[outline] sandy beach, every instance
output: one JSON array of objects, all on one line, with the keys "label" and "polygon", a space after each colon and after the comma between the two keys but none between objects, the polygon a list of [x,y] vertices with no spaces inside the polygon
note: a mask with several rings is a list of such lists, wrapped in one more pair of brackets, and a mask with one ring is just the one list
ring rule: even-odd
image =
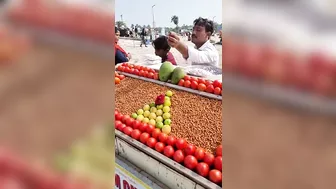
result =
[{"label": "sandy beach", "polygon": [[[131,53],[132,59],[129,61],[132,63],[139,63],[143,61],[145,61],[145,57],[147,54],[154,55],[155,55],[155,51],[152,45],[148,45],[147,47],[144,46],[140,47],[140,42],[139,40],[127,39],[120,39],[119,41],[119,45],[127,52]],[[186,65],[187,63],[182,56],[176,49],[172,48],[171,51],[175,58],[177,63],[178,64],[182,66]],[[220,45],[215,45],[219,53],[219,60],[223,59],[222,58],[222,46]],[[184,37],[183,41],[190,46],[193,46],[193,43],[192,43],[185,38]],[[212,39],[216,42],[220,40],[216,38]]]}]

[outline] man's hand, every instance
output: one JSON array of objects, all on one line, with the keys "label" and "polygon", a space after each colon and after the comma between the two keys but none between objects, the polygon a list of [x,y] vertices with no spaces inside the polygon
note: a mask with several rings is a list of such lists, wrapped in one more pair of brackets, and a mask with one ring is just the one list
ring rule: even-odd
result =
[{"label": "man's hand", "polygon": [[168,42],[169,46],[173,47],[174,48],[180,52],[185,59],[188,59],[189,55],[188,54],[188,46],[184,44],[183,43],[180,39],[178,35],[174,32],[170,32],[168,36]]},{"label": "man's hand", "polygon": [[170,32],[168,36],[168,43],[171,47],[175,48],[179,46],[181,42],[180,43],[180,39],[178,35],[174,32]]}]

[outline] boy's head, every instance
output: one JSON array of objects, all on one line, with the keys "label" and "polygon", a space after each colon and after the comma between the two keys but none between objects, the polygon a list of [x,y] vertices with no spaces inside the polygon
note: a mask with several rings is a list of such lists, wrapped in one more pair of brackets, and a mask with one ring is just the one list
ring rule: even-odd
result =
[{"label": "boy's head", "polygon": [[153,41],[153,45],[155,50],[155,54],[158,56],[163,57],[167,56],[167,54],[170,50],[171,47],[168,44],[168,38],[165,36],[159,36],[158,38]]}]

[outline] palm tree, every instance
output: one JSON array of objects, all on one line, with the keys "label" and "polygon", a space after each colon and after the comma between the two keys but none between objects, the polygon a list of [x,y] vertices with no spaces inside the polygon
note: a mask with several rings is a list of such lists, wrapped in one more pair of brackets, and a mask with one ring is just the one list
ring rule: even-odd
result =
[{"label": "palm tree", "polygon": [[178,31],[178,28],[179,20],[178,16],[175,15],[171,17],[171,22],[173,22],[176,26],[176,31]]}]

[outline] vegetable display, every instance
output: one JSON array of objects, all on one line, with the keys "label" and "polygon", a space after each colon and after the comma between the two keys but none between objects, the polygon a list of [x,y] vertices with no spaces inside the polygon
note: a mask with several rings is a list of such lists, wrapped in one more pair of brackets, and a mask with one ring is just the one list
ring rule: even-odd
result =
[{"label": "vegetable display", "polygon": [[[222,178],[222,157],[221,148],[222,133],[221,110],[221,101],[207,98],[187,92],[166,87],[156,84],[128,77],[120,84],[116,88],[115,129],[144,144],[152,149],[217,184],[221,186]],[[122,72],[129,73],[152,79],[154,79],[154,75],[158,74],[155,80],[160,80],[160,74],[149,68],[125,63],[118,67],[117,70]],[[185,75],[178,75],[179,80],[194,81],[193,87],[198,91],[198,86],[195,88],[196,81],[200,81],[206,86],[206,82],[214,88],[221,88],[221,81],[206,81]],[[174,69],[169,68],[169,72],[164,78],[173,77],[174,73]]]},{"label": "vegetable display", "polygon": [[271,46],[237,41],[227,38],[223,40],[223,57],[222,66],[224,74],[232,74],[252,80],[260,82],[271,83],[283,87],[283,89],[301,91],[331,98],[335,98],[336,94],[336,59],[324,53],[318,51],[306,53],[297,52],[286,49],[281,49]]}]

